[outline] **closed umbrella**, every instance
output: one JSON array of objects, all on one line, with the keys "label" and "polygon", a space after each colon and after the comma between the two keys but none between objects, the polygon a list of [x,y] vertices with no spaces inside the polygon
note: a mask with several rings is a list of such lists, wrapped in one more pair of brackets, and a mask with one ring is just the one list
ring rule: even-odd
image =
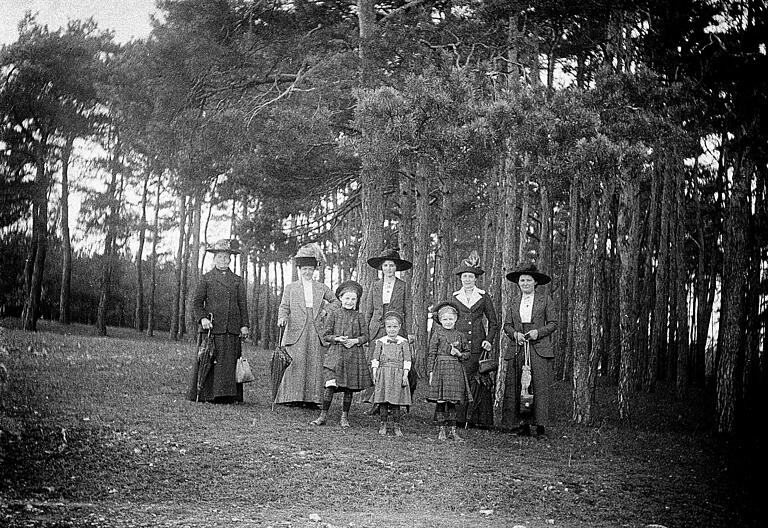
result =
[{"label": "closed umbrella", "polygon": [[272,355],[270,365],[270,374],[272,390],[272,409],[273,411],[278,391],[285,371],[292,362],[292,358],[284,346],[282,347],[283,327],[280,327],[279,344],[273,352]]},{"label": "closed umbrella", "polygon": [[[214,340],[211,334],[211,327],[205,332],[198,333],[197,362],[197,374],[196,391],[197,389],[196,401],[198,401],[204,385],[205,381],[209,374],[215,363],[215,351]],[[213,318],[212,314],[208,314],[208,318],[213,322]]]}]

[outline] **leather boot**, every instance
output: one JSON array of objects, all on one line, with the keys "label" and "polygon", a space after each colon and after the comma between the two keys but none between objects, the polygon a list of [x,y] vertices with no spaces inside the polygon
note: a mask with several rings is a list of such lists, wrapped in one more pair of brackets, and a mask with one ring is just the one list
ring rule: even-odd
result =
[{"label": "leather boot", "polygon": [[349,428],[352,426],[351,425],[348,420],[348,412],[346,412],[342,411],[341,416],[340,422],[340,426],[343,428]]},{"label": "leather boot", "polygon": [[316,419],[310,422],[310,425],[318,426],[325,425],[327,421],[327,412],[326,410],[322,410],[320,416]]},{"label": "leather boot", "polygon": [[401,429],[400,424],[399,422],[395,422],[394,425],[394,435],[397,437],[402,437],[403,435],[403,433]]},{"label": "leather boot", "polygon": [[457,430],[457,426],[453,424],[450,428],[450,437],[454,440],[458,442],[464,442],[464,439],[459,436]]},{"label": "leather boot", "polygon": [[387,432],[387,425],[386,421],[382,420],[380,423],[380,427],[378,431],[378,434],[382,436],[386,436]]},{"label": "leather boot", "polygon": [[443,425],[439,425],[438,428],[438,435],[437,437],[438,441],[444,441],[447,439],[446,434],[445,426]]}]

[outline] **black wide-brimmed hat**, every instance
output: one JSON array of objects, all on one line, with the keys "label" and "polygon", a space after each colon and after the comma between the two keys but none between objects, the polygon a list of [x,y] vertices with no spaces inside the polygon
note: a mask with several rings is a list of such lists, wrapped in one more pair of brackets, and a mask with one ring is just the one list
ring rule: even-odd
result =
[{"label": "black wide-brimmed hat", "polygon": [[479,257],[476,251],[473,250],[467,258],[463,260],[459,266],[455,268],[453,273],[456,275],[460,275],[467,272],[472,273],[477,277],[484,274],[484,270],[479,267]]},{"label": "black wide-brimmed hat", "polygon": [[321,259],[322,261],[322,254],[319,248],[316,244],[308,244],[299,248],[299,249],[293,259],[297,269],[306,266],[317,267]]},{"label": "black wide-brimmed hat", "polygon": [[400,258],[399,252],[395,249],[384,249],[379,255],[379,256],[368,259],[367,263],[372,267],[376,269],[381,269],[381,265],[386,261],[390,261],[394,262],[397,271],[404,271],[410,269],[412,266],[412,262]]},{"label": "black wide-brimmed hat", "polygon": [[231,254],[240,254],[239,245],[239,241],[232,239],[220,239],[215,242],[207,247],[205,251],[214,253],[225,252]]},{"label": "black wide-brimmed hat", "polygon": [[361,285],[357,282],[353,280],[349,280],[341,283],[337,288],[335,292],[336,297],[339,298],[347,291],[352,291],[356,292],[358,301],[361,299],[363,289]]},{"label": "black wide-brimmed hat", "polygon": [[533,278],[537,285],[543,285],[548,283],[551,281],[551,277],[542,272],[538,271],[535,265],[531,264],[524,268],[512,272],[506,275],[507,280],[517,283],[521,275],[528,275]]}]

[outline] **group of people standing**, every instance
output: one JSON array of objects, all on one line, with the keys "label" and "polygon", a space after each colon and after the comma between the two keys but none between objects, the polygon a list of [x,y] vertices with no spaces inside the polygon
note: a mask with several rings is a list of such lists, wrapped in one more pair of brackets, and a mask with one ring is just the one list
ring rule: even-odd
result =
[{"label": "group of people standing", "polygon": [[[413,265],[390,248],[367,262],[381,273],[365,293],[356,281],[345,281],[333,291],[313,277],[320,260],[312,248],[304,246],[293,259],[300,279],[285,287],[278,314],[281,342],[292,358],[277,391],[275,403],[320,409],[320,415],[310,423],[316,426],[325,425],[335,393],[343,393],[341,428],[351,427],[349,415],[354,393],[361,392],[363,401],[372,404],[371,412],[380,415],[379,434],[403,435],[400,423],[401,409],[411,407],[417,380],[414,364],[410,286],[396,275]],[[477,285],[477,279],[484,274],[475,252],[453,271],[463,284],[451,297],[435,304],[427,356],[429,379],[426,400],[434,404],[439,441],[451,438],[461,442],[457,425],[492,428],[496,369],[486,366],[498,364],[497,339],[500,325],[491,296]],[[549,393],[553,378],[553,350],[551,336],[558,325],[550,297],[535,287],[550,282],[550,277],[531,266],[508,274],[507,279],[518,285],[509,305],[503,329],[512,343],[503,358],[510,360],[511,375],[507,378],[517,402],[523,364],[529,365],[534,402],[531,415],[516,416],[516,433],[544,435],[549,424]],[[242,384],[235,383],[234,366],[241,353],[239,337],[248,335],[248,318],[244,284],[228,267],[231,254],[236,252],[227,241],[220,241],[207,250],[214,253],[214,269],[204,275],[194,295],[194,309],[203,329],[212,325],[218,361],[203,390],[203,401],[222,402],[242,401]],[[212,313],[216,319],[212,324],[207,315]]]}]

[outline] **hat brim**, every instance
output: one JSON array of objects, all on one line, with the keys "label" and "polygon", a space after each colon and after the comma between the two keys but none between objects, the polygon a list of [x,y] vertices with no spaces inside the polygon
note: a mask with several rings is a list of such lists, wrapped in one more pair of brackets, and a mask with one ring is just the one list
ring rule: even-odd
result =
[{"label": "hat brim", "polygon": [[233,249],[219,248],[208,248],[207,247],[206,252],[214,253],[228,253],[231,255],[236,255],[240,254],[240,251],[232,250]]},{"label": "hat brim", "polygon": [[356,283],[345,282],[338,286],[335,292],[335,297],[340,298],[343,293],[347,291],[353,291],[357,293],[358,301],[361,299],[363,290],[362,286],[360,284]]},{"label": "hat brim", "polygon": [[540,272],[522,271],[516,271],[510,273],[506,275],[506,279],[513,283],[517,283],[521,275],[527,275],[533,278],[537,285],[543,285],[547,284],[551,281],[551,277],[545,274]]},{"label": "hat brim", "polygon": [[298,257],[294,257],[294,262],[297,268],[304,267],[306,266],[317,267],[318,263],[317,258],[310,256],[304,256]]},{"label": "hat brim", "polygon": [[381,265],[386,261],[392,261],[395,265],[397,271],[404,271],[412,268],[412,263],[406,260],[390,257],[374,257],[367,260],[368,265],[376,269],[381,269]]},{"label": "hat brim", "polygon": [[438,314],[441,309],[446,306],[449,306],[453,308],[457,313],[457,314],[460,313],[460,309],[457,303],[453,301],[447,300],[439,303],[435,306],[433,312],[434,314]]},{"label": "hat brim", "polygon": [[473,273],[477,277],[482,275],[486,272],[482,269],[478,267],[463,265],[454,270],[454,275],[460,275],[464,273]]}]

